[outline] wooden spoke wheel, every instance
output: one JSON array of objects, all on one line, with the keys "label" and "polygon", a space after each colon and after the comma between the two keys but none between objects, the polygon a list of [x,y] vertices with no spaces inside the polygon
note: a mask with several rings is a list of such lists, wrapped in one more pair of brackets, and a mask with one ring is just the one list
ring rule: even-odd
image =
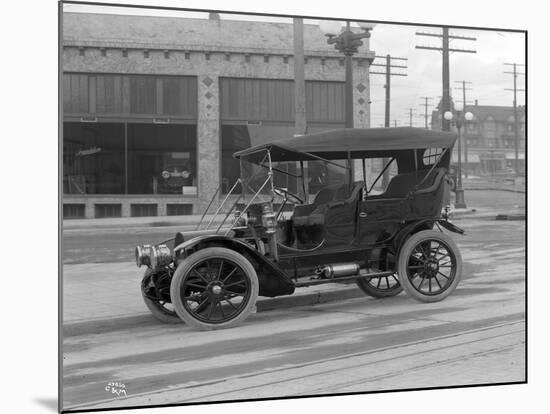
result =
[{"label": "wooden spoke wheel", "polygon": [[390,297],[395,296],[402,292],[403,288],[400,283],[396,273],[394,275],[372,278],[365,278],[357,279],[356,283],[363,292],[373,297],[378,298]]},{"label": "wooden spoke wheel", "polygon": [[167,270],[162,270],[154,273],[151,269],[147,269],[142,279],[141,288],[142,296],[145,304],[155,318],[165,323],[181,323],[183,322],[176,313],[173,305],[170,299],[170,285],[171,277]]},{"label": "wooden spoke wheel", "polygon": [[444,233],[432,230],[426,230],[417,233],[410,237],[404,244],[400,252],[398,261],[399,279],[405,290],[417,300],[425,302],[434,302],[442,300],[451,294],[459,283],[462,273],[462,260],[460,252],[456,244],[451,237]]},{"label": "wooden spoke wheel", "polygon": [[240,254],[230,249],[215,247],[204,249],[192,254],[180,263],[173,276],[170,291],[175,310],[179,317],[188,324],[202,330],[220,329],[232,327],[242,322],[248,315],[254,311],[258,294],[259,284],[255,270],[248,260]]}]

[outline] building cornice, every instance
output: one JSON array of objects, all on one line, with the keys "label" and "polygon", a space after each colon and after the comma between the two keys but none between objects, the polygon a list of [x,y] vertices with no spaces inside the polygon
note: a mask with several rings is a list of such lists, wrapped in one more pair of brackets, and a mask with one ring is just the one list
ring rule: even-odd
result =
[{"label": "building cornice", "polygon": [[[203,45],[191,45],[184,47],[180,45],[151,43],[121,42],[115,41],[103,42],[79,40],[64,40],[63,49],[74,48],[81,50],[91,49],[124,51],[125,50],[157,51],[162,52],[172,52],[195,53],[209,54],[240,55],[244,56],[248,55],[290,57],[294,56],[294,52],[284,49],[271,49],[267,50],[262,48],[234,48],[226,46],[222,47],[212,46],[206,47]],[[330,52],[319,50],[307,50],[305,53],[305,58],[317,58],[322,60],[326,59],[343,60],[344,56],[340,53],[336,51]],[[356,61],[366,61],[371,64],[374,60],[375,56],[375,51],[357,53],[353,58]]]}]

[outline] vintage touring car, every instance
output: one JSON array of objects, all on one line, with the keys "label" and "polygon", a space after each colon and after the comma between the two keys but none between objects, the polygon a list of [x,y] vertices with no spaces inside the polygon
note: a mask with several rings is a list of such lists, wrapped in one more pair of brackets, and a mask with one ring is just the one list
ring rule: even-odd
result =
[{"label": "vintage touring car", "polygon": [[414,128],[382,128],[378,129],[338,129],[261,144],[236,153],[234,157],[240,161],[241,176],[226,195],[216,192],[194,231],[177,233],[175,237],[160,244],[136,246],[136,264],[148,266],[141,284],[145,304],[157,318],[165,322],[183,322],[202,330],[232,327],[241,322],[254,310],[258,296],[272,297],[293,294],[296,288],[327,283],[354,281],[366,294],[376,297],[387,297],[399,294],[403,289],[415,299],[425,302],[439,301],[451,294],[459,282],[462,271],[461,255],[454,241],[443,229],[463,235],[462,230],[449,221],[446,203],[449,191],[447,178],[451,153],[456,138],[454,134]]}]

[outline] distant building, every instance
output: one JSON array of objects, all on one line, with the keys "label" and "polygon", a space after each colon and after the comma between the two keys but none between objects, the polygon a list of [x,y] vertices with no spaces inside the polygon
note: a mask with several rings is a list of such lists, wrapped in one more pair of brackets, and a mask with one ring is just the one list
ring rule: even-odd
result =
[{"label": "distant building", "polygon": [[[63,205],[65,218],[196,214],[201,212],[221,184],[220,198],[226,193],[238,176],[239,164],[232,156],[233,152],[267,140],[291,136],[294,131],[294,75],[293,24],[226,20],[225,15],[204,14],[204,19],[77,13],[64,13],[63,18]],[[318,25],[304,24],[307,123],[310,131],[344,127],[344,56],[328,44]],[[369,127],[370,105],[369,68],[374,56],[366,39],[353,61],[355,127]]]},{"label": "distant building", "polygon": [[[462,158],[463,167],[469,172],[477,174],[491,174],[508,171],[514,168],[515,158],[514,107],[478,105],[477,99],[475,105],[466,105],[464,111],[471,112],[474,116],[473,120],[466,123],[462,130],[463,134],[462,149],[463,153]],[[525,109],[522,105],[517,108],[519,148],[518,155],[520,171],[524,171],[525,165]],[[441,114],[437,111],[432,111],[432,129],[441,130]],[[457,162],[457,146],[454,147],[453,161]]]}]

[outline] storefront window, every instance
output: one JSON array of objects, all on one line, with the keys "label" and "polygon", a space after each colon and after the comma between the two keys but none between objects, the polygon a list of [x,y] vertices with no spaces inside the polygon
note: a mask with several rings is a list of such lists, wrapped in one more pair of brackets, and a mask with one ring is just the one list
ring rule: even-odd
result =
[{"label": "storefront window", "polygon": [[251,142],[247,125],[223,125],[221,133],[222,149],[221,160],[222,178],[222,193],[227,194],[239,177],[240,173],[240,164],[238,160],[233,157],[233,153],[251,147]]},{"label": "storefront window", "polygon": [[174,124],[166,125],[134,123],[136,124],[128,124],[128,194],[175,194],[196,195],[197,191],[196,156],[196,125],[178,125]]},{"label": "storefront window", "polygon": [[127,147],[125,147],[125,123],[102,123],[64,122],[63,174],[64,178],[64,194],[176,194],[197,195],[196,160],[196,125],[164,125],[137,123],[127,125]]},{"label": "storefront window", "polygon": [[65,122],[63,131],[64,135],[63,142],[63,187],[64,194],[121,194],[125,193],[124,184],[124,123],[99,123]]}]

